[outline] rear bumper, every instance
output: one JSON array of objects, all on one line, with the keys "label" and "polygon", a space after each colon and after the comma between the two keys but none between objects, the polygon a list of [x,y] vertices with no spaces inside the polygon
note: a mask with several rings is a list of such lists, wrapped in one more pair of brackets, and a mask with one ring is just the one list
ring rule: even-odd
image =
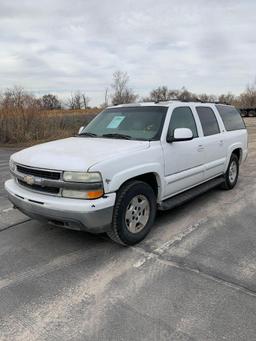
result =
[{"label": "rear bumper", "polygon": [[114,193],[106,194],[103,198],[92,200],[87,200],[73,199],[51,196],[38,193],[27,190],[18,185],[15,180],[12,179],[5,182],[5,190],[7,191],[9,200],[22,212],[32,218],[49,222],[50,223],[72,229],[83,230],[94,233],[106,232],[110,227],[112,221],[113,209],[115,202],[116,194]]}]

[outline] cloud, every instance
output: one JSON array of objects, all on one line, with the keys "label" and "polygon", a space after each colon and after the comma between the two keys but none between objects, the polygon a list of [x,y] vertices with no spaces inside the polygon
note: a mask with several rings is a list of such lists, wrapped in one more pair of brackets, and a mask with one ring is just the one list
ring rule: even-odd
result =
[{"label": "cloud", "polygon": [[217,93],[232,91],[238,93],[243,90],[246,84],[254,80],[256,72],[255,67],[255,57],[256,47],[254,14],[256,9],[256,3],[252,0],[227,0],[223,2],[212,0],[139,0],[106,1],[94,0],[77,0],[72,2],[65,0],[45,0],[41,2],[31,0],[13,1],[2,0],[0,4],[0,89],[17,84],[37,93],[52,92],[63,94],[79,89],[86,91],[90,97],[94,97],[93,104],[103,102],[105,88],[111,83],[112,73],[119,68],[130,75],[131,86],[143,96],[156,86],[165,84],[172,88],[188,87],[191,91]]}]

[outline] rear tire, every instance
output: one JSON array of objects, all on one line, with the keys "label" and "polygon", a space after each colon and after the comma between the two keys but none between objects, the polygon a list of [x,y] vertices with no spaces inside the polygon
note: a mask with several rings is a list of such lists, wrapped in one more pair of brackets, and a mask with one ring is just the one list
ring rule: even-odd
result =
[{"label": "rear tire", "polygon": [[156,213],[156,196],[151,186],[144,182],[133,180],[122,186],[118,193],[113,215],[112,227],[108,234],[109,237],[114,241],[122,245],[135,245],[144,239],[149,232],[154,222]]},{"label": "rear tire", "polygon": [[239,162],[238,157],[234,154],[232,154],[230,160],[227,171],[226,172],[224,176],[224,182],[221,187],[226,190],[230,190],[234,188],[237,182],[239,174]]}]

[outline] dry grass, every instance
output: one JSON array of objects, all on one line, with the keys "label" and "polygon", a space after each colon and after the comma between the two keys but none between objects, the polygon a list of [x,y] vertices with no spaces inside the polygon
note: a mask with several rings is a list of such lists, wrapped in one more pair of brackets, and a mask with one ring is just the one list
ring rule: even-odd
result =
[{"label": "dry grass", "polygon": [[100,109],[98,108],[89,108],[87,109],[73,110],[69,109],[53,110],[48,111],[47,114],[51,116],[55,116],[70,115],[78,116],[81,115],[95,115],[100,112]]},{"label": "dry grass", "polygon": [[31,106],[25,109],[9,108],[10,109],[4,108],[0,109],[0,145],[31,145],[36,143],[36,142],[67,137],[76,134],[80,126],[85,125],[99,112],[99,109],[92,109],[76,111],[68,110],[62,110],[48,111],[40,110],[36,107]]}]

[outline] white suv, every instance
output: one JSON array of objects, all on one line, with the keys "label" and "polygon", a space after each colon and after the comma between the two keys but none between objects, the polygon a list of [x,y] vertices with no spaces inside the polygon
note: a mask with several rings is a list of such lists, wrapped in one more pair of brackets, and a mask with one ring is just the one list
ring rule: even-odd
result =
[{"label": "white suv", "polygon": [[38,145],[13,154],[10,161],[11,180],[6,181],[5,185],[10,201],[19,209],[30,217],[46,221],[55,225],[97,233],[106,232],[116,242],[127,245],[132,245],[139,242],[146,236],[153,224],[157,209],[164,210],[174,207],[215,186],[220,185],[226,189],[232,189],[236,184],[239,172],[239,166],[247,157],[247,131],[239,113],[234,107],[220,104],[193,102],[170,101],[169,102],[111,106],[99,114],[88,126],[81,128],[77,136]]}]

